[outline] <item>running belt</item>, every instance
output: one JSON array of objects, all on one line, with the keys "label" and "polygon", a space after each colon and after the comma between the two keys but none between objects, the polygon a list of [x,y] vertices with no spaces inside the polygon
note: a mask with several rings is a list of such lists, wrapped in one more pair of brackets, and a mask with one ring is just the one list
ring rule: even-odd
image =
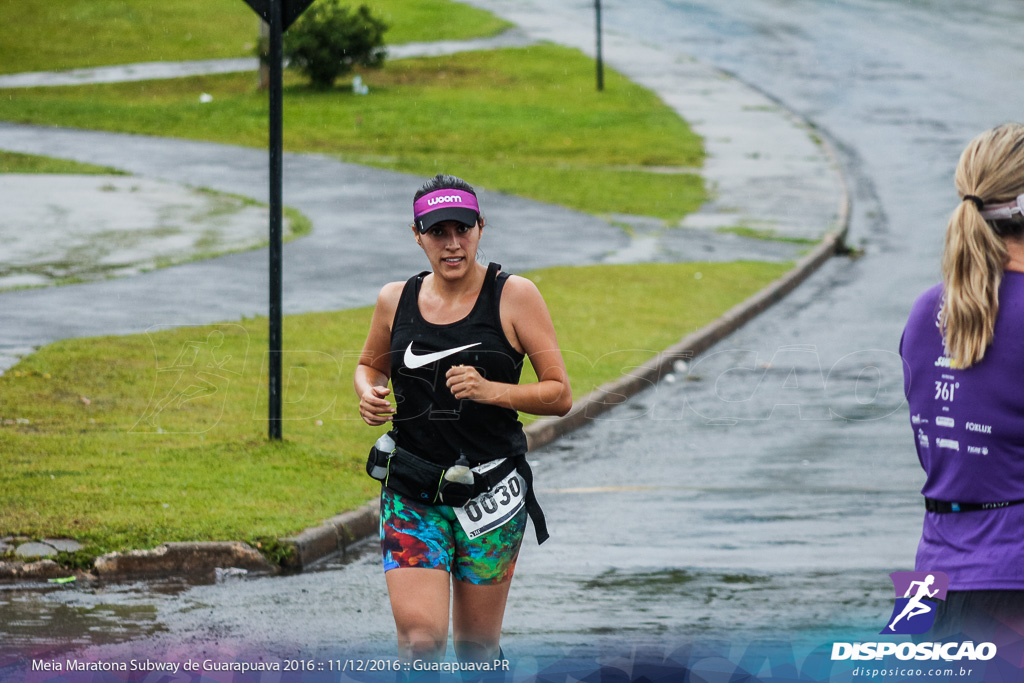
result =
[{"label": "running belt", "polygon": [[943,501],[925,497],[925,501],[926,511],[938,513],[948,513],[976,511],[998,509],[1016,505],[1024,503],[1024,499],[990,503],[970,503]]}]

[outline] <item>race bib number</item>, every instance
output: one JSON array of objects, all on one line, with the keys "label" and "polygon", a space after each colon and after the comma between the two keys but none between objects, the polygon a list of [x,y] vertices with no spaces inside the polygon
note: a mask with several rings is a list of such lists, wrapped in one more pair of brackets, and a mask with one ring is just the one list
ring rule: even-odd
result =
[{"label": "race bib number", "polygon": [[[514,470],[489,491],[471,500],[463,507],[453,509],[464,531],[471,540],[505,524],[524,508],[525,504],[526,485],[524,479]],[[500,464],[502,460],[482,464],[472,469],[482,475]]]}]

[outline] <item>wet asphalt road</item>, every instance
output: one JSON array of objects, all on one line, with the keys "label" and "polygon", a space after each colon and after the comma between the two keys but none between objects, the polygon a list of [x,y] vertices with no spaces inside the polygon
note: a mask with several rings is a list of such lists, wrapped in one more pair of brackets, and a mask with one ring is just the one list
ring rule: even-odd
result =
[{"label": "wet asphalt road", "polygon": [[[507,612],[504,648],[519,657],[633,642],[672,646],[697,640],[787,638],[819,643],[846,633],[864,639],[879,631],[893,604],[888,572],[911,569],[923,510],[918,493],[921,483],[902,394],[900,362],[895,354],[903,323],[915,295],[937,280],[943,228],[956,199],[951,177],[960,149],[977,132],[1020,115],[1020,98],[1011,92],[1024,67],[1024,43],[1006,38],[1024,32],[1024,5],[1008,0],[969,7],[955,0],[907,3],[896,0],[691,0],[605,0],[605,26],[637,39],[671,45],[735,75],[811,121],[838,147],[854,200],[849,244],[864,250],[861,259],[835,258],[790,297],[669,380],[533,457],[553,540],[540,549],[530,538],[522,553]],[[371,547],[339,571],[336,564],[304,575],[193,587],[109,587],[100,590],[10,594],[0,614],[9,642],[38,647],[121,643],[92,648],[94,657],[129,651],[280,655],[393,652],[393,629],[378,558]],[[546,6],[591,21],[589,2],[548,0]],[[65,634],[47,644],[39,639],[40,628],[56,634],[57,615],[73,615]]]}]

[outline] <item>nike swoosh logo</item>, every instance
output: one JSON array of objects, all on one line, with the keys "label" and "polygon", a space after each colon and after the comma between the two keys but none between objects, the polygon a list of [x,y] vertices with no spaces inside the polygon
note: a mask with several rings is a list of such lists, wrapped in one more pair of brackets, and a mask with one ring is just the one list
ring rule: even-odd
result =
[{"label": "nike swoosh logo", "polygon": [[411,369],[419,368],[464,350],[480,345],[480,342],[442,351],[421,355],[414,354],[412,350],[412,343],[411,341],[404,354],[404,362],[407,367]]}]

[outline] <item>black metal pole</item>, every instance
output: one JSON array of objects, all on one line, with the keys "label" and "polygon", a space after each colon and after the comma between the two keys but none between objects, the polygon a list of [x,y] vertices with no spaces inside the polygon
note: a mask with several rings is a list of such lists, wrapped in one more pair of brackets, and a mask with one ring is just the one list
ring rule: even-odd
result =
[{"label": "black metal pole", "polygon": [[604,87],[602,48],[602,34],[601,11],[601,0],[595,0],[596,26],[596,57],[597,79],[597,91],[603,91]]},{"label": "black metal pole", "polygon": [[269,275],[270,287],[269,316],[269,439],[282,440],[281,416],[282,349],[282,171],[282,0],[270,0],[269,6],[270,46],[269,55],[270,67],[269,120],[269,165],[270,185],[269,194],[270,218]]}]

